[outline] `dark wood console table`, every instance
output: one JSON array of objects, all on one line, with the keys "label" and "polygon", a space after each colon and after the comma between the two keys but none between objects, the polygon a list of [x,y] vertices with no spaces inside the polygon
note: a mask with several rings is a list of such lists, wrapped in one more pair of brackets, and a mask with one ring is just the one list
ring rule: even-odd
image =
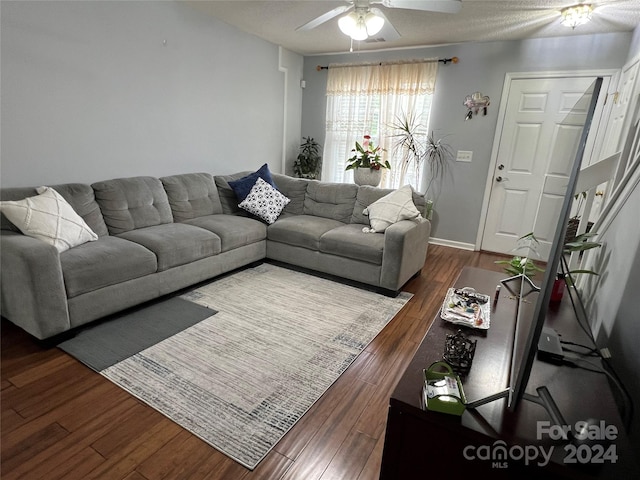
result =
[{"label": "dark wood console table", "polygon": [[[497,393],[508,386],[509,367],[515,326],[516,300],[503,286],[497,303],[491,308],[490,329],[480,330],[457,326],[442,320],[438,314],[390,398],[388,417],[380,480],[444,479],[497,478],[640,478],[634,452],[630,448],[607,377],[603,374],[575,368],[550,364],[536,359],[526,393],[535,394],[537,386],[547,386],[569,427],[580,420],[595,419],[618,430],[617,437],[608,444],[598,441],[607,449],[611,444],[618,459],[598,464],[584,461],[584,455],[595,455],[592,444],[581,448],[582,460],[573,465],[566,463],[568,442],[551,438],[548,431],[539,431],[540,425],[552,425],[551,419],[543,407],[528,401],[522,401],[514,413],[506,409],[506,399],[500,399],[473,410],[467,409],[461,417],[424,410],[422,401],[423,369],[442,358],[446,337],[461,328],[472,339],[478,339],[471,372],[461,379],[468,402]],[[566,291],[563,301],[550,309],[545,325],[554,329],[566,340],[589,345],[588,339],[577,323]],[[506,274],[474,268],[465,267],[453,287],[474,287],[476,291],[494,296],[495,287]],[[516,458],[522,453],[533,456],[535,448],[537,457],[528,461]],[[541,451],[553,453],[547,463]],[[503,446],[507,452],[506,458],[499,456]]]}]

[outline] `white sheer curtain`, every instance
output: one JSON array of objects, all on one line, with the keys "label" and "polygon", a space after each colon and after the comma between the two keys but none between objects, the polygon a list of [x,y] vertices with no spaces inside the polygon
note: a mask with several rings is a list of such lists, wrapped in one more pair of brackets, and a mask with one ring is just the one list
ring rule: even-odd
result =
[{"label": "white sheer curtain", "polygon": [[407,170],[402,167],[401,154],[394,152],[393,124],[409,115],[415,116],[421,126],[420,133],[426,140],[431,101],[435,86],[438,64],[437,58],[416,61],[369,65],[330,65],[327,84],[326,134],[323,159],[322,180],[341,183],[354,181],[352,171],[345,171],[346,161],[351,155],[356,141],[362,142],[364,135],[370,135],[374,143],[384,149],[383,160],[388,160],[392,167],[390,171],[383,169],[383,178],[380,187],[397,188],[409,182],[416,190],[421,191],[422,173],[411,169]]}]

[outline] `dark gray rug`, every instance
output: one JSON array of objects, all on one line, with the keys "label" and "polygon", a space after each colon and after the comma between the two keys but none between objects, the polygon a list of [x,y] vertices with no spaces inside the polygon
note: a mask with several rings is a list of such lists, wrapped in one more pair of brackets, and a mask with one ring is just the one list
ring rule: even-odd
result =
[{"label": "dark gray rug", "polygon": [[150,304],[82,330],[75,337],[58,344],[60,348],[91,368],[99,372],[128,358],[182,331],[215,314],[214,310],[179,297],[175,297]]}]

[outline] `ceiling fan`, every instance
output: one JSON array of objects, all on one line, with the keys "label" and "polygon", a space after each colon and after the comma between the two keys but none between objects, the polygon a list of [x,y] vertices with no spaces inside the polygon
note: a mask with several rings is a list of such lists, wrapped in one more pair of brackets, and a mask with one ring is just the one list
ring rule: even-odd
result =
[{"label": "ceiling fan", "polygon": [[297,28],[296,31],[308,31],[342,14],[348,13],[339,19],[338,24],[342,32],[351,37],[352,40],[365,40],[369,37],[377,34],[386,23],[394,38],[400,38],[399,34],[379,8],[371,8],[372,4],[379,4],[384,7],[445,13],[458,13],[462,6],[462,0],[345,0],[350,4],[335,8]]}]

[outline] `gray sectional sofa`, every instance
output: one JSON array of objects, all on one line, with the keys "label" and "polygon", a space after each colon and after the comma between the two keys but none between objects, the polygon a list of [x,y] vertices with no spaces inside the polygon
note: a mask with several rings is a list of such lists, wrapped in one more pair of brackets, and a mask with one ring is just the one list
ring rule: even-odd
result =
[{"label": "gray sectional sofa", "polygon": [[[255,262],[271,259],[396,292],[421,269],[425,261],[430,229],[428,220],[403,220],[393,224],[383,233],[365,233],[362,228],[370,223],[362,210],[391,191],[352,184],[333,184],[272,174],[277,189],[291,200],[276,221],[269,225],[239,208],[237,197],[228,182],[245,177],[250,171],[227,176],[213,176],[207,173],[191,173],[160,178],[142,177],[113,179],[92,184],[68,184],[53,186],[99,238],[61,252],[50,244],[23,234],[2,214],[0,242],[1,268],[1,312],[4,317],[39,339],[46,339],[105,316],[162,296]],[[37,194],[35,188],[8,188],[0,191],[0,200],[20,200]],[[423,213],[424,199],[414,194],[414,203]]]}]

